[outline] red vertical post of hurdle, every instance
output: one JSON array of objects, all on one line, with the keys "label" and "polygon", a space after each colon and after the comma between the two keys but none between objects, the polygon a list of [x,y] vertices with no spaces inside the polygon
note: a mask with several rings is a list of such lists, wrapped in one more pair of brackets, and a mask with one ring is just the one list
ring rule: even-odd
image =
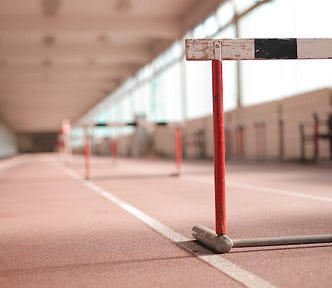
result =
[{"label": "red vertical post of hurdle", "polygon": [[182,136],[181,127],[176,127],[175,130],[175,141],[176,159],[176,164],[177,174],[180,175],[182,166]]},{"label": "red vertical post of hurdle", "polygon": [[88,128],[86,128],[85,131],[85,150],[84,148],[85,154],[85,178],[88,179],[90,178],[90,149],[90,141]]},{"label": "red vertical post of hurdle", "polygon": [[279,122],[279,154],[280,160],[284,159],[284,123],[283,119],[280,119]]},{"label": "red vertical post of hurdle", "polygon": [[112,140],[111,147],[111,151],[112,157],[114,162],[116,162],[118,157],[118,151],[117,142],[116,140]]},{"label": "red vertical post of hurdle", "polygon": [[225,165],[225,147],[224,124],[223,97],[222,65],[222,61],[218,60],[212,60],[212,69],[213,115],[214,139],[214,171],[215,193],[215,208],[216,230],[216,234],[221,235],[226,234],[226,208]]},{"label": "red vertical post of hurdle", "polygon": [[314,115],[314,159],[317,160],[319,156],[319,119],[317,114],[315,112]]}]

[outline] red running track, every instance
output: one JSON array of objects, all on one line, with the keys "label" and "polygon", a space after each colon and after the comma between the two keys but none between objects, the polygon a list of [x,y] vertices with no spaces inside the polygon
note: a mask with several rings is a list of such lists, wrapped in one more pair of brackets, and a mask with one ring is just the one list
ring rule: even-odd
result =
[{"label": "red running track", "polygon": [[[129,213],[95,191],[110,193],[170,228],[172,233],[178,233],[191,240],[191,229],[193,225],[201,224],[214,229],[213,164],[208,162],[184,163],[182,177],[169,177],[174,171],[174,162],[121,159],[116,164],[107,158],[93,158],[91,164],[91,182],[84,181],[84,157],[77,157],[65,168],[54,155],[29,155],[10,165],[4,165],[6,161],[0,161],[0,246],[0,287],[209,287],[213,286],[234,287],[330,287],[332,282],[332,244],[297,246],[234,249],[228,254],[215,256],[200,248],[194,241],[174,242],[157,233],[135,216]],[[232,238],[281,236],[332,233],[332,188],[331,166],[303,166],[291,164],[229,164],[226,171],[228,211],[228,235]],[[219,264],[217,269],[201,261],[203,257]]]}]

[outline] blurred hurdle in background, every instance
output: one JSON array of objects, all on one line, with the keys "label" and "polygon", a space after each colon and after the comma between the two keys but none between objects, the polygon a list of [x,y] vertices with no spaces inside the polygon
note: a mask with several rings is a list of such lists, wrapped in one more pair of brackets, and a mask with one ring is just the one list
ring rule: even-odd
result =
[{"label": "blurred hurdle in background", "polygon": [[[174,146],[175,152],[175,156],[176,172],[171,174],[171,176],[180,176],[182,169],[182,127],[185,125],[181,122],[149,122],[145,120],[139,119],[137,121],[131,122],[101,122],[89,124],[82,124],[82,128],[84,129],[85,133],[85,146],[84,150],[85,160],[85,178],[90,180],[91,174],[91,149],[89,133],[89,129],[100,127],[107,127],[111,128],[122,127],[134,127],[151,128],[155,126],[166,126],[171,127],[175,129],[175,142]],[[118,150],[117,143],[112,141],[111,147],[112,153],[112,157],[117,160],[118,154]]]},{"label": "blurred hurdle in background", "polygon": [[320,140],[324,140],[329,142],[329,149],[330,151],[329,160],[332,160],[332,107],[325,107],[314,111],[313,115],[313,121],[309,122],[301,123],[299,127],[300,128],[301,150],[301,158],[302,162],[306,162],[308,160],[306,156],[306,144],[312,144],[313,152],[312,161],[317,162],[320,157],[320,153],[319,144]]},{"label": "blurred hurdle in background", "polygon": [[[214,170],[215,192],[215,232],[201,225],[194,226],[192,233],[195,238],[204,245],[219,253],[226,253],[234,247],[248,247],[315,243],[332,242],[332,234],[324,235],[299,236],[266,238],[244,239],[232,240],[227,236],[226,217],[225,163],[225,148],[223,98],[222,60],[261,60],[284,59],[332,59],[332,39],[328,38],[319,39],[315,38],[311,39],[304,39],[289,38],[285,39],[186,39],[186,59],[197,61],[212,61],[212,88],[214,140]],[[317,142],[317,129],[316,127],[315,138]]]},{"label": "blurred hurdle in background", "polygon": [[71,160],[72,160],[72,155],[71,136],[71,124],[69,120],[67,119],[63,119],[60,131],[58,142],[60,157],[61,160],[65,163],[66,163]]}]

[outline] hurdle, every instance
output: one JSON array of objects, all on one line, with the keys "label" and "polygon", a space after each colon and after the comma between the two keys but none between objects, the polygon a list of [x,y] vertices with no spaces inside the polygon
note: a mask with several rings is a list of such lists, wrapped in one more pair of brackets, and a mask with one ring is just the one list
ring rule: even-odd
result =
[{"label": "hurdle", "polygon": [[[147,128],[155,126],[167,126],[171,127],[175,129],[175,156],[176,172],[171,174],[170,176],[180,176],[182,169],[182,127],[185,125],[181,122],[150,122],[143,120],[138,120],[133,122],[108,122],[86,123],[81,126],[84,128],[85,134],[85,146],[84,150],[85,160],[85,179],[88,180],[91,178],[91,151],[89,133],[89,128],[100,127],[118,128],[123,127],[143,127]],[[115,153],[114,158],[115,162],[117,160],[118,148],[113,142],[111,146],[112,154]]]},{"label": "hurdle", "polygon": [[[91,128],[98,127],[118,127],[135,126],[135,122],[130,122],[126,123],[120,122],[107,123],[101,122],[103,123],[97,122],[99,123],[87,123],[83,124],[80,126],[74,126],[77,127],[83,128],[84,132],[84,159],[85,175],[85,179],[88,180],[91,178],[91,149],[89,131]],[[116,155],[112,155],[116,161],[117,157],[117,144],[112,143],[111,148],[112,154],[116,152]]]},{"label": "hurdle", "polygon": [[214,140],[214,181],[215,203],[215,231],[201,225],[194,226],[192,229],[192,235],[200,243],[218,253],[227,253],[233,248],[284,245],[294,245],[332,242],[332,234],[320,235],[293,236],[266,238],[240,239],[232,239],[227,236],[226,215],[225,159],[224,119],[223,98],[223,92],[222,61],[227,60],[262,60],[285,59],[332,59],[332,38],[274,38],[261,39],[258,38],[254,39],[185,39],[186,60],[191,61],[212,61],[212,86],[213,118]]},{"label": "hurdle", "polygon": [[183,150],[185,158],[186,157],[191,157],[192,154],[196,158],[202,159],[207,158],[206,153],[206,147],[204,130],[203,129],[199,129],[189,134],[185,134],[183,140],[185,149]]},{"label": "hurdle", "polygon": [[90,179],[91,173],[91,147],[90,142],[89,131],[88,127],[84,127],[85,144],[84,148],[84,152],[85,158],[84,156],[85,162],[85,179]]},{"label": "hurdle", "polygon": [[61,136],[61,141],[62,143],[60,145],[60,158],[62,158],[63,162],[67,163],[70,160],[72,160],[72,151],[70,135],[71,135],[71,124],[69,119],[63,119],[62,121],[60,134]]},{"label": "hurdle", "polygon": [[[329,141],[330,151],[330,155],[329,159],[332,160],[332,107],[328,107],[328,108],[324,107],[324,108],[316,110],[313,114],[314,122],[314,157],[315,161],[317,161],[319,157],[319,141],[320,139]],[[325,126],[328,128],[328,132],[320,132],[320,126]],[[321,120],[320,117],[322,114],[326,116],[327,120]]]},{"label": "hurdle", "polygon": [[284,134],[285,134],[284,121],[281,117],[278,122],[279,138],[279,159],[282,161],[284,158],[285,150],[284,145],[285,147],[284,141],[285,143]]},{"label": "hurdle", "polygon": [[[313,122],[306,122],[300,123],[299,127],[300,131],[301,147],[301,161],[306,162],[307,160],[305,150],[306,143],[313,142],[313,154],[312,161],[317,162],[320,157],[320,153],[319,140],[325,140],[329,141],[330,152],[329,160],[332,160],[332,107],[330,106],[328,107],[324,107],[317,109],[313,112]],[[308,127],[312,129],[311,134],[307,135],[306,131],[305,131]],[[325,127],[327,131],[322,132],[320,127],[324,128]],[[326,120],[322,119],[322,115],[326,117]]]},{"label": "hurdle", "polygon": [[111,140],[111,144],[110,147],[111,153],[114,163],[116,163],[118,158],[118,150],[117,141],[115,140]]},{"label": "hurdle", "polygon": [[171,175],[173,176],[180,176],[182,168],[182,131],[181,127],[177,126],[175,128],[175,147],[176,169],[176,173],[174,174]]}]

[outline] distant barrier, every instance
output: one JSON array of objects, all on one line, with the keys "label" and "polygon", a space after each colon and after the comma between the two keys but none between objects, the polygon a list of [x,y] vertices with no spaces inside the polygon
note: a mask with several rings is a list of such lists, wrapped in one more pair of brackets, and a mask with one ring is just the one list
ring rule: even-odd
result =
[{"label": "distant barrier", "polygon": [[[173,127],[175,130],[175,154],[176,172],[171,175],[174,176],[178,176],[181,174],[182,166],[182,129],[183,123],[177,122],[151,122],[140,120],[141,121],[129,122],[107,122],[87,123],[82,125],[81,127],[84,128],[85,134],[85,170],[85,178],[90,180],[91,174],[91,152],[89,134],[89,129],[99,127],[107,127],[111,128],[122,127],[143,127],[164,126]],[[112,142],[111,149],[114,160],[116,160],[118,156],[118,148],[116,142]]]},{"label": "distant barrier", "polygon": [[183,153],[185,158],[189,158],[192,157],[200,159],[205,159],[207,158],[206,145],[206,137],[205,132],[202,128],[190,134],[186,133],[183,138],[184,146]]},{"label": "distant barrier", "polygon": [[306,162],[308,159],[306,155],[306,147],[308,143],[312,144],[313,150],[313,154],[312,161],[316,162],[319,160],[320,154],[319,144],[320,140],[324,140],[329,142],[329,160],[332,160],[332,107],[328,108],[322,109],[313,113],[313,121],[311,122],[301,123],[299,127],[300,131],[301,151],[301,158],[302,162]]},{"label": "distant barrier", "polygon": [[71,125],[69,120],[67,119],[63,119],[62,123],[59,137],[58,141],[60,156],[64,162],[67,162],[72,159],[72,155],[71,138],[70,140],[71,134]]}]

